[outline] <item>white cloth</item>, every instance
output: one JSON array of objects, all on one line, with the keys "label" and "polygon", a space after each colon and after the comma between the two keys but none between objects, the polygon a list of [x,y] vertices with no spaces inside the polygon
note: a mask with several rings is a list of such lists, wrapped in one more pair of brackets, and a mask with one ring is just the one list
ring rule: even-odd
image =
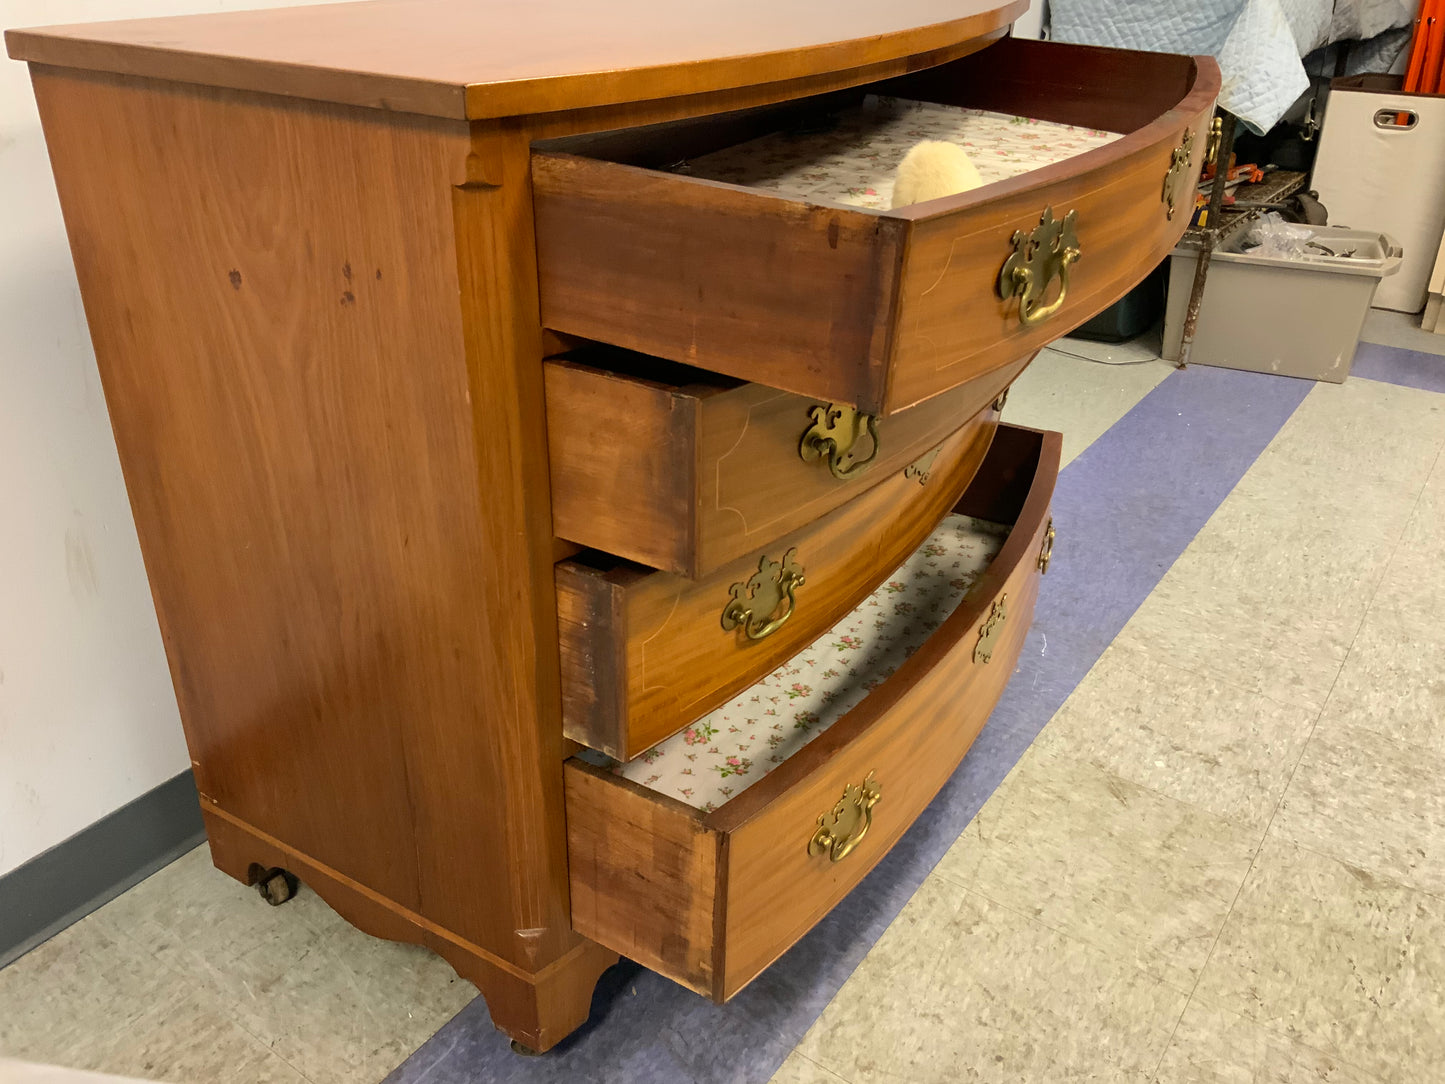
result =
[{"label": "white cloth", "polygon": [[1214,55],[1221,65],[1222,81],[1219,105],[1241,119],[1249,127],[1260,134],[1271,128],[1310,85],[1301,58],[1323,46],[1341,40],[1371,38],[1389,29],[1411,24],[1415,10],[1408,0],[1098,0],[1051,0],[1051,27],[1054,40],[1143,50]]}]

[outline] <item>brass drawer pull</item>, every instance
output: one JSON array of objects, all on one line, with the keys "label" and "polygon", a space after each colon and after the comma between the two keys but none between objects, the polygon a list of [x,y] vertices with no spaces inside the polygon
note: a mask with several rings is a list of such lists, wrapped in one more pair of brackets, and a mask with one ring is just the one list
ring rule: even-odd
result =
[{"label": "brass drawer pull", "polygon": [[980,628],[978,642],[975,647],[973,656],[975,663],[986,664],[990,662],[1007,618],[1007,593],[994,602],[990,613]]},{"label": "brass drawer pull", "polygon": [[[859,412],[851,406],[831,403],[812,407],[810,411],[813,423],[802,436],[798,453],[806,463],[826,458],[828,468],[835,478],[845,480],[864,471],[875,459],[879,450],[877,422],[874,416]],[[864,432],[868,434],[870,449],[865,458],[856,459],[855,447]]]},{"label": "brass drawer pull", "polygon": [[1223,121],[1221,117],[1215,116],[1211,122],[1209,138],[1206,148],[1204,165],[1216,165],[1222,139]]},{"label": "brass drawer pull", "polygon": [[1051,562],[1052,552],[1056,534],[1052,518],[1050,518],[1043,538],[1037,563],[1041,574],[1047,574]]},{"label": "brass drawer pull", "polygon": [[871,771],[862,783],[846,785],[842,799],[830,811],[817,818],[817,829],[808,842],[808,852],[812,857],[827,853],[831,862],[838,862],[847,857],[865,836],[871,825],[872,808],[881,798],[881,787]]},{"label": "brass drawer pull", "polygon": [[[1019,322],[1026,327],[1037,326],[1056,314],[1064,306],[1069,286],[1070,267],[1082,254],[1076,234],[1076,210],[1070,210],[1062,220],[1055,220],[1052,206],[1047,206],[1041,216],[1039,225],[1031,232],[1015,231],[1010,242],[1014,250],[1003,264],[998,281],[998,293],[1004,299],[1019,298]],[[1046,305],[1040,304],[1052,281],[1056,276],[1060,284],[1057,299]]]},{"label": "brass drawer pull", "polygon": [[[773,561],[765,555],[759,559],[758,572],[746,581],[734,583],[730,588],[730,600],[724,608],[721,620],[722,627],[726,632],[741,627],[748,639],[760,640],[777,631],[793,613],[795,606],[794,591],[805,583],[804,569],[796,561],[796,549],[789,549],[780,561]],[[787,607],[778,615],[785,602]]]},{"label": "brass drawer pull", "polygon": [[1176,190],[1180,177],[1186,174],[1192,155],[1194,140],[1194,133],[1192,129],[1186,129],[1179,146],[1173,149],[1170,164],[1164,179],[1161,198],[1167,205],[1166,218],[1172,220],[1176,210]]}]

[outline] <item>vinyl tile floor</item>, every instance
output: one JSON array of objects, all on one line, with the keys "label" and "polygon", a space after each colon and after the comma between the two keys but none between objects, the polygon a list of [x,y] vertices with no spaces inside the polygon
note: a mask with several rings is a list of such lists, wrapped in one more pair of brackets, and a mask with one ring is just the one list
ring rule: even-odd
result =
[{"label": "vinyl tile floor", "polygon": [[[1343,385],[1315,385],[774,1074],[773,1084],[860,1084],[931,1081],[1411,1084],[1445,1079],[1445,639],[1439,620],[1445,600],[1445,393],[1355,378]],[[389,1073],[476,994],[428,952],[357,933],[307,890],[278,910],[213,869],[201,847],[0,971],[0,1057],[172,1082],[371,1084]],[[1068,340],[1042,354],[1011,390],[1007,420],[1063,430],[1070,460],[1171,373],[1146,342],[1114,347]]]}]

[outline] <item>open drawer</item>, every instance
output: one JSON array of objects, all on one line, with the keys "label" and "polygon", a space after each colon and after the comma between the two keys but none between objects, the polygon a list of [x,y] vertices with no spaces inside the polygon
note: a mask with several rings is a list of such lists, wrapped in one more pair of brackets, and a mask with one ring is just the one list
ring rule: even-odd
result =
[{"label": "open drawer", "polygon": [[[714,776],[729,777],[734,795],[709,811],[697,806],[702,795],[676,789],[690,752],[708,747],[690,730],[662,746],[652,763],[609,766],[574,757],[564,764],[573,926],[579,933],[719,1001],[729,998],[808,931],[884,856],[947,780],[987,719],[1012,673],[1031,619],[1039,575],[1046,569],[1053,536],[1048,510],[1059,463],[1060,437],[1056,434],[1000,426],[983,470],[958,503],[957,513],[1011,526],[991,562],[975,572],[972,587],[917,648],[875,685],[869,674],[845,681],[874,687],[834,721],[814,717],[815,736],[765,773],[766,741],[729,759],[714,749]],[[760,720],[744,719],[750,700],[744,697],[736,723],[743,728]],[[671,794],[658,792],[670,774],[662,758],[673,758]],[[886,647],[890,629],[877,634]]]},{"label": "open drawer", "polygon": [[[969,57],[891,81],[762,110],[542,143],[534,148],[532,167],[543,323],[550,328],[826,401],[850,404],[876,417],[896,412],[1029,354],[1095,315],[1144,278],[1174,245],[1188,222],[1220,75],[1213,60],[1004,38]],[[706,177],[708,157],[762,136],[776,155],[780,132],[804,132],[833,125],[851,133],[875,131],[866,114],[882,97],[932,107],[968,107],[1120,134],[1112,139],[971,191],[891,211],[756,184],[769,162],[745,185]],[[853,145],[885,184],[907,144],[894,145],[890,156]]]},{"label": "open drawer", "polygon": [[657,569],[700,578],[737,559],[757,552],[903,470],[998,398],[1030,360],[1026,357],[880,422],[827,403],[625,351],[603,347],[544,363],[554,532],[559,537]]},{"label": "open drawer", "polygon": [[984,462],[997,425],[997,412],[990,404],[922,457],[843,506],[698,580],[645,568],[604,553],[585,552],[555,566],[565,735],[620,760],[631,760],[776,668],[818,637],[874,590],[925,538],[963,493]]}]

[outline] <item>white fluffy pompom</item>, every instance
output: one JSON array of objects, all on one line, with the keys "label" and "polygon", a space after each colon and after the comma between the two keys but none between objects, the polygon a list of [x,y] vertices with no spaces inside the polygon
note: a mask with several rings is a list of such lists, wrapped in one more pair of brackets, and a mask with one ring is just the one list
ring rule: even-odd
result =
[{"label": "white fluffy pompom", "polygon": [[982,185],[982,179],[967,153],[958,145],[942,141],[923,141],[912,147],[897,168],[892,201],[893,209],[970,190]]}]

